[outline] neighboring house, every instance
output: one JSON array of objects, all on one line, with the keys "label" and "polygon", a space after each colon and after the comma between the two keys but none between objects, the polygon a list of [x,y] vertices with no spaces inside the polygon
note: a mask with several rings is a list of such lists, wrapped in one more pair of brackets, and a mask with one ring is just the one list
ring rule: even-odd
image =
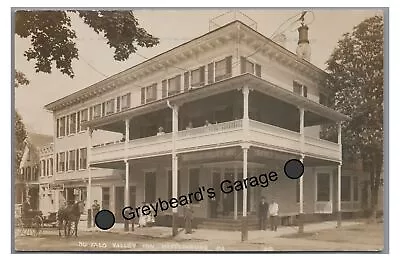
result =
[{"label": "neighboring house", "polygon": [[[54,182],[65,188],[55,194],[56,199],[89,201],[89,207],[96,198],[106,208],[114,212],[118,222],[122,222],[121,211],[125,205],[141,206],[143,202],[155,202],[159,199],[168,200],[174,195],[178,196],[198,191],[199,187],[214,187],[217,194],[219,218],[224,209],[230,219],[235,219],[244,214],[254,216],[261,196],[265,196],[268,202],[274,199],[279,203],[280,216],[289,216],[303,213],[311,215],[320,214],[334,214],[337,210],[338,170],[341,171],[342,154],[340,142],[320,139],[320,125],[347,120],[346,116],[326,106],[327,97],[334,94],[325,84],[327,74],[309,62],[311,53],[308,44],[307,27],[302,27],[296,55],[240,21],[234,21],[143,62],[131,68],[49,104],[44,107],[54,114],[54,139],[55,167]],[[249,177],[276,170],[280,179],[266,188],[259,187],[247,189],[247,202],[242,191],[224,195],[219,188],[221,181],[242,179],[246,172]],[[344,168],[342,172],[342,210],[354,211],[360,209],[359,173]],[[290,180],[284,175],[283,168],[286,161],[292,158],[304,160],[305,172],[302,180]],[[205,196],[204,200],[193,205],[195,221],[200,222],[210,216],[209,202]],[[157,221],[171,224],[171,209],[158,214]],[[177,174],[176,193],[172,181]],[[178,215],[182,215],[182,209],[178,208]],[[341,132],[338,126],[338,139]]]},{"label": "neighboring house", "polygon": [[31,206],[35,209],[39,209],[39,181],[40,161],[40,157],[41,157],[39,148],[44,145],[52,142],[53,140],[52,136],[35,133],[28,133],[26,138],[24,142],[25,144],[23,155],[20,164],[19,170],[19,174],[16,179],[16,189],[15,193],[16,197],[16,202],[14,203],[20,204],[25,200],[27,196],[30,196]]}]

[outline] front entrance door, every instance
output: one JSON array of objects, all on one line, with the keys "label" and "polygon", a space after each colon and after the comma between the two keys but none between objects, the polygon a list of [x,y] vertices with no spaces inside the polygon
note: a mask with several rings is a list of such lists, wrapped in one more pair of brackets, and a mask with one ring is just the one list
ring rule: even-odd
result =
[{"label": "front entrance door", "polygon": [[[223,195],[223,215],[226,216],[230,215],[234,210],[234,192],[230,193],[228,193]],[[233,170],[231,171],[229,171],[225,172],[224,176],[224,180],[228,180],[232,182],[235,181],[234,174]]]},{"label": "front entrance door", "polygon": [[[117,223],[120,223],[124,221],[122,214],[122,210],[125,206],[124,205],[124,193],[125,187],[116,187],[115,196],[115,218]],[[134,208],[136,201],[136,187],[134,186],[130,186],[130,206],[132,206]]]}]

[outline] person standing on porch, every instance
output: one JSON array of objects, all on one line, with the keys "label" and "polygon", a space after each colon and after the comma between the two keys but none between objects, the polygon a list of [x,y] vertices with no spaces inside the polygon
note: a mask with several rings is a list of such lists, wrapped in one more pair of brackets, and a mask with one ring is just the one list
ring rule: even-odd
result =
[{"label": "person standing on porch", "polygon": [[265,197],[263,197],[262,196],[261,201],[259,204],[259,209],[258,213],[259,223],[260,230],[266,230],[268,218],[268,212],[269,206],[267,202],[265,201]]},{"label": "person standing on porch", "polygon": [[212,218],[216,218],[217,216],[218,201],[217,201],[216,197],[214,197],[210,199],[210,217]]},{"label": "person standing on porch", "polygon": [[279,216],[279,207],[278,203],[274,200],[273,200],[269,207],[269,211],[271,222],[271,230],[273,231],[277,231],[278,220]]},{"label": "person standing on porch", "polygon": [[189,204],[184,207],[184,213],[185,229],[185,233],[188,234],[192,234],[192,226],[193,212],[194,212],[190,205]]}]

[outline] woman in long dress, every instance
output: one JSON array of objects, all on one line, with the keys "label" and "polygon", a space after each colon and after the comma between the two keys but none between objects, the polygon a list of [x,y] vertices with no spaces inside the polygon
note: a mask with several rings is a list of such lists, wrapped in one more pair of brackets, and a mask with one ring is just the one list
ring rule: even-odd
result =
[{"label": "woman in long dress", "polygon": [[[138,220],[139,224],[139,227],[145,227],[147,223],[146,216],[142,214],[142,215],[139,216],[139,222]],[[143,202],[143,206],[147,203]]]}]

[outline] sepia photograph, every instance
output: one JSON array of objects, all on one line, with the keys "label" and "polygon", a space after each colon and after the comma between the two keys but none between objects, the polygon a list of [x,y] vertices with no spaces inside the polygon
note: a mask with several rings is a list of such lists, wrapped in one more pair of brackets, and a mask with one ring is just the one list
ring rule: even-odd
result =
[{"label": "sepia photograph", "polygon": [[341,251],[364,252],[382,252],[387,246],[387,165],[387,94],[388,8],[225,8],[28,8],[11,8],[12,88],[12,229],[12,252],[191,252],[195,253]]}]

